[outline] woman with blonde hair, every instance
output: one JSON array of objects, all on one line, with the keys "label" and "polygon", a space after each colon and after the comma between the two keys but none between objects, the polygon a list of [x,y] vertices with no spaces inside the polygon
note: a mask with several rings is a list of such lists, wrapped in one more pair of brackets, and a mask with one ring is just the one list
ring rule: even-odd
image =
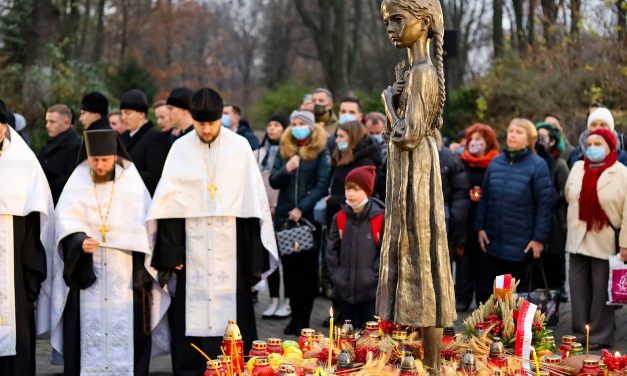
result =
[{"label": "woman with blonde hair", "polygon": [[[498,275],[510,274],[520,281],[525,279],[532,258],[540,258],[550,232],[550,223],[555,194],[546,162],[534,152],[538,134],[534,124],[525,119],[515,118],[510,122],[507,132],[506,148],[500,155],[493,159],[486,172],[483,184],[475,223],[480,247],[488,256],[488,273],[492,280]],[[527,288],[527,281],[522,281],[521,289]]]}]

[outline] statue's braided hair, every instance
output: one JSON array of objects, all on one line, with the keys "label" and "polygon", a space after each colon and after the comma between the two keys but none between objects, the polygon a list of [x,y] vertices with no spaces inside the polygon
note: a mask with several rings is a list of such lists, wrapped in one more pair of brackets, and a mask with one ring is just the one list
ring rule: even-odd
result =
[{"label": "statue's braided hair", "polygon": [[436,117],[434,121],[433,127],[438,129],[441,125],[441,116],[444,108],[446,97],[445,77],[443,56],[444,52],[444,30],[442,9],[439,0],[384,0],[381,4],[387,3],[391,5],[395,5],[408,12],[416,17],[420,16],[426,13],[432,16],[433,22],[430,27],[429,37],[435,42],[434,46],[436,58],[436,68],[438,79],[438,103]]}]

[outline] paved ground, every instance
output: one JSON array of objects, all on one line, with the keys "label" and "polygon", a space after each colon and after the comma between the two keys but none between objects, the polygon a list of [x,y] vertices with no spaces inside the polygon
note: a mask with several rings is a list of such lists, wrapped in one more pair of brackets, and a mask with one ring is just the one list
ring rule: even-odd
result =
[{"label": "paved ground", "polygon": [[[258,334],[261,339],[266,339],[270,337],[287,338],[283,333],[283,329],[287,324],[289,320],[261,320],[261,313],[267,305],[269,299],[266,291],[259,292],[259,302],[256,306]],[[51,366],[49,361],[50,353],[50,348],[49,341],[45,339],[40,339],[37,343],[37,363],[38,375],[58,375],[62,374],[62,367],[55,366]],[[615,349],[622,352],[627,351],[627,307],[616,311],[616,317],[617,331],[616,336],[617,340]],[[313,328],[319,330],[323,330],[321,324],[328,313],[330,306],[330,302],[323,298],[317,298],[315,302],[311,323]],[[570,333],[571,315],[569,303],[563,303],[560,307],[560,324],[554,330],[556,338],[558,341],[561,336]],[[154,376],[171,375],[170,356],[165,356],[153,360],[150,374]],[[461,329],[461,323],[468,314],[462,314],[456,324],[457,331]]]}]

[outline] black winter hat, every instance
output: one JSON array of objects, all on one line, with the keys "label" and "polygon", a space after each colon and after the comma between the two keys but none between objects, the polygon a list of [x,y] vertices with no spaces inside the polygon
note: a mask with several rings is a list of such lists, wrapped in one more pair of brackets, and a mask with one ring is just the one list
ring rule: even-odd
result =
[{"label": "black winter hat", "polygon": [[212,122],[216,121],[222,117],[224,104],[222,98],[218,92],[210,88],[202,88],[193,95],[190,101],[190,111],[194,120],[201,122]]},{"label": "black winter hat", "polygon": [[120,110],[127,109],[133,110],[139,112],[147,113],[149,107],[148,100],[145,94],[141,90],[137,89],[133,89],[124,93],[122,97],[120,106]]},{"label": "black winter hat", "polygon": [[7,124],[7,111],[5,103],[0,98],[0,123]]},{"label": "black winter hat", "polygon": [[289,118],[287,114],[283,112],[279,112],[272,115],[268,122],[273,121],[275,121],[281,124],[284,129],[288,127],[290,123]]},{"label": "black winter hat", "polygon": [[108,110],[108,101],[106,97],[102,94],[98,92],[91,92],[84,96],[82,100],[81,106],[81,110],[90,112],[100,114],[103,118],[107,116]]},{"label": "black winter hat", "polygon": [[189,110],[189,104],[191,99],[193,95],[192,91],[186,88],[176,88],[171,91],[169,96],[167,99],[166,104],[186,110]]}]

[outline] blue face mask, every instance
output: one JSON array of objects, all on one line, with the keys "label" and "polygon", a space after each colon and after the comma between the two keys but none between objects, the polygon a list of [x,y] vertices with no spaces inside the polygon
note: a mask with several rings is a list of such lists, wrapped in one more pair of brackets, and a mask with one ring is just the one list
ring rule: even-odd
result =
[{"label": "blue face mask", "polygon": [[384,143],[384,139],[382,134],[375,134],[377,135],[372,135],[372,136],[377,142],[377,143],[381,144]]},{"label": "blue face mask", "polygon": [[457,154],[460,155],[464,152],[465,148],[462,146],[460,146],[457,151]]},{"label": "blue face mask", "polygon": [[600,162],[604,160],[606,156],[605,148],[601,146],[589,146],[586,151],[586,155],[589,160],[593,162]]},{"label": "blue face mask", "polygon": [[354,115],[350,114],[342,114],[338,120],[339,124],[342,124],[351,121],[356,121],[357,119]]},{"label": "blue face mask", "polygon": [[224,115],[223,113],[221,120],[221,125],[226,128],[230,128],[231,124],[231,119],[228,115]]},{"label": "blue face mask", "polygon": [[338,142],[337,145],[338,150],[342,152],[347,150],[349,145],[348,146],[348,142]]},{"label": "blue face mask", "polygon": [[350,206],[351,208],[356,209],[366,205],[367,204],[369,200],[367,196],[363,201],[356,205],[352,205],[347,201],[346,200],[346,204]]},{"label": "blue face mask", "polygon": [[292,129],[292,136],[297,140],[302,141],[306,139],[310,136],[311,132],[310,128],[308,127],[296,127]]}]

